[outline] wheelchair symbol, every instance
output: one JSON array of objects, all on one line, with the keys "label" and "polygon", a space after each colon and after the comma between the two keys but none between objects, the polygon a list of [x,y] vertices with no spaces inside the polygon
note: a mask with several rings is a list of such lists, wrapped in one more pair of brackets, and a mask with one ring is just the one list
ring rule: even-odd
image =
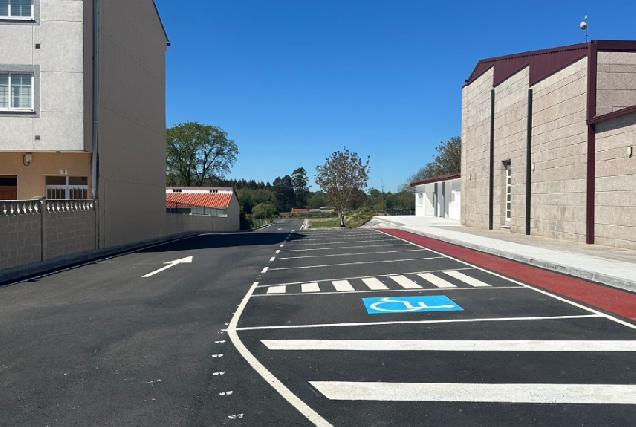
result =
[{"label": "wheelchair symbol", "polygon": [[[425,311],[429,311],[449,309],[454,309],[458,306],[454,304],[428,305],[421,301],[417,301],[417,305],[413,305],[410,301],[406,300],[394,299],[390,297],[386,297],[378,301],[370,304],[369,308],[377,311],[391,313]],[[381,305],[385,305],[389,304],[389,308],[382,308]]]}]

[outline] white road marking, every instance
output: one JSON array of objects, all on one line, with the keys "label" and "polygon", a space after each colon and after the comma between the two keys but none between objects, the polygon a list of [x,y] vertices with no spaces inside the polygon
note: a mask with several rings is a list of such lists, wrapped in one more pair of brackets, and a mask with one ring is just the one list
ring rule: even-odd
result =
[{"label": "white road marking", "polygon": [[276,258],[275,257],[271,257],[269,261],[269,262],[273,262]]},{"label": "white road marking", "polygon": [[385,285],[378,279],[374,277],[368,277],[366,278],[362,278],[363,283],[367,286],[372,290],[385,290],[389,288]]},{"label": "white road marking", "polygon": [[390,275],[389,278],[394,281],[398,284],[405,289],[421,289],[422,287],[416,283],[404,276],[400,275]]},{"label": "white road marking", "polygon": [[262,273],[266,273],[269,269],[269,267],[264,267],[262,271],[260,272]]},{"label": "white road marking", "polygon": [[[320,295],[332,295],[341,294],[341,292],[329,291],[322,291],[318,293],[315,292],[311,293],[306,293],[302,291],[300,292],[289,292],[283,295],[277,294],[256,294],[251,297],[254,298],[265,297],[288,296]],[[504,289],[519,290],[525,290],[524,288],[517,286],[510,286],[508,287],[503,286],[495,288],[476,287],[466,288],[460,288],[448,289],[448,291],[458,292],[463,291],[474,291],[494,289],[500,290]],[[388,290],[384,289],[385,290],[358,290],[347,292],[350,293],[370,293],[385,292]],[[424,288],[416,290],[418,292],[440,292],[438,288]],[[413,293],[414,289],[388,289],[392,292],[399,293],[408,292]]]},{"label": "white road marking", "polygon": [[[297,242],[297,243],[308,246],[325,245],[346,244],[352,242],[338,241],[327,242],[313,243],[303,243],[307,240],[311,240],[309,239],[303,239]],[[380,242],[387,242],[391,240],[389,239],[376,239],[372,240],[368,240],[356,241],[356,243]]]},{"label": "white road marking", "polygon": [[490,285],[486,283],[472,277],[466,275],[462,273],[454,271],[447,271],[449,272],[445,272],[445,274],[462,281],[467,284],[471,286],[478,287],[489,287]]},{"label": "white road marking", "polygon": [[291,257],[279,258],[284,260],[293,259],[316,258],[329,257],[357,256],[363,255],[378,254],[400,253],[407,252],[419,252],[424,251],[421,249],[417,249],[413,250],[409,250],[401,251],[396,250],[392,251],[368,252],[346,253],[333,254],[321,255],[310,255]]},{"label": "white road marking", "polygon": [[331,427],[332,425],[288,389],[284,384],[268,371],[266,367],[255,358],[244,345],[238,336],[237,329],[238,322],[249,300],[257,286],[259,282],[254,282],[244,297],[232,318],[228,330],[228,335],[237,350],[256,372],[262,377],[286,400],[310,421],[319,427]]},{"label": "white road marking", "polygon": [[280,252],[280,250],[278,250],[274,253],[279,254]]},{"label": "white road marking", "polygon": [[[323,282],[338,280],[350,280],[361,279],[370,276],[366,275],[364,276],[356,276],[341,278],[330,278],[321,280],[319,281]],[[424,273],[432,273],[449,271],[445,269],[439,270],[432,270],[420,271],[404,273],[402,274],[408,274],[410,275]],[[291,285],[305,283],[301,282],[295,281],[297,282],[291,282],[281,283],[274,285],[261,285],[256,287],[264,287],[284,285]],[[474,267],[461,267],[452,270],[467,270],[474,269]],[[384,274],[382,275],[376,275],[379,277],[387,277],[392,274]]]},{"label": "white road marking", "polygon": [[439,288],[457,288],[457,286],[439,277],[429,273],[424,273],[426,274],[418,274],[418,276],[429,282],[435,286]]},{"label": "white road marking", "polygon": [[305,292],[309,293],[316,292],[320,292],[320,290],[319,286],[317,282],[311,282],[313,283],[308,283],[302,284],[302,292],[305,293]]},{"label": "white road marking", "polygon": [[310,384],[330,400],[368,401],[439,402],[493,402],[543,404],[636,404],[636,385],[592,384],[486,384],[464,383],[391,383],[310,381]]},{"label": "white road marking", "polygon": [[233,391],[227,391],[225,392],[219,392],[219,395],[222,396],[229,396],[233,394]]},{"label": "white road marking", "polygon": [[159,269],[140,277],[144,278],[153,276],[159,273],[175,266],[176,265],[183,263],[192,263],[193,259],[193,256],[190,256],[168,262],[164,263],[167,264],[167,265]]},{"label": "white road marking", "polygon": [[[439,254],[448,259],[452,260],[469,267],[464,269],[475,269],[494,276],[501,278],[525,288],[550,297],[557,300],[582,309],[588,312],[593,313],[599,317],[603,317],[614,322],[632,329],[636,329],[636,325],[589,307],[574,301],[569,300],[563,297],[553,294],[548,291],[529,285],[495,272],[483,268],[435,250],[428,248],[431,252]],[[408,242],[415,246],[425,248],[424,246],[412,242]],[[378,230],[378,232],[388,236],[392,236],[390,234]],[[407,242],[406,240],[393,236],[397,239]],[[455,271],[462,270],[461,268],[459,269],[454,269]]]},{"label": "white road marking", "polygon": [[429,260],[445,258],[441,256],[435,256],[437,257],[417,258],[404,259],[392,260],[368,261],[353,262],[347,263],[343,263],[327,265],[316,265],[295,267],[277,268],[272,268],[271,271],[278,270],[304,269],[319,268],[339,266],[358,265],[367,264],[388,263],[401,262],[412,261]]},{"label": "white road marking", "polygon": [[[386,247],[407,246],[405,245],[400,245],[391,244],[387,245],[377,245],[355,246],[333,247],[312,248],[306,249],[291,249],[287,252],[300,252],[317,251],[323,250],[346,249],[352,249],[369,248]],[[428,251],[429,249],[421,248],[419,249]]]},{"label": "white road marking", "polygon": [[493,352],[636,352],[636,341],[587,340],[452,340],[262,340],[261,342],[270,350],[316,350],[369,351],[424,351]]},{"label": "white road marking", "polygon": [[282,248],[284,245],[285,244],[281,244],[280,247]]},{"label": "white road marking", "polygon": [[267,292],[269,294],[282,294],[286,293],[286,286],[276,286],[274,287],[270,287]]},{"label": "white road marking", "polygon": [[348,280],[341,280],[339,281],[333,281],[332,283],[337,292],[348,292],[355,291],[355,290]]},{"label": "white road marking", "polygon": [[221,376],[225,375],[225,372],[213,372],[213,376]]},{"label": "white road marking", "polygon": [[375,322],[353,323],[319,324],[297,325],[280,325],[262,326],[239,328],[228,328],[226,332],[238,331],[259,330],[282,329],[305,329],[335,327],[349,327],[372,326],[386,325],[407,324],[436,324],[459,323],[501,322],[516,321],[536,321],[574,319],[597,318],[604,318],[603,314],[588,314],[584,315],[553,316],[539,317],[518,317],[496,318],[451,319],[420,320],[418,321],[395,321]]},{"label": "white road marking", "polygon": [[223,354],[213,354],[212,357],[215,358],[222,358],[223,356]]}]

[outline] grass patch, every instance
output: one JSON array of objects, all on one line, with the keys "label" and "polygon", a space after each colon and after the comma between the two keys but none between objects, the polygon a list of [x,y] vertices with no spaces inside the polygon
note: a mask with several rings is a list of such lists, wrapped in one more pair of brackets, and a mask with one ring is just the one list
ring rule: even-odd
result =
[{"label": "grass patch", "polygon": [[[373,214],[367,209],[363,209],[345,214],[345,226],[351,228],[356,228],[364,224],[372,218]],[[340,225],[339,219],[337,218],[319,219],[309,219],[309,228],[326,228],[339,227]]]}]

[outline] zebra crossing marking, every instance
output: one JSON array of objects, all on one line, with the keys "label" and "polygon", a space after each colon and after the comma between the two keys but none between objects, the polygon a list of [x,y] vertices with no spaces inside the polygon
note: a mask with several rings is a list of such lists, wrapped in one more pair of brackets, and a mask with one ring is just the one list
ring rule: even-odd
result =
[{"label": "zebra crossing marking", "polygon": [[320,292],[320,290],[319,286],[317,282],[310,282],[312,283],[308,283],[302,284],[302,291],[303,293]]},{"label": "zebra crossing marking", "polygon": [[348,292],[355,291],[355,290],[348,280],[341,280],[339,281],[333,281],[332,283],[337,292]]},{"label": "zebra crossing marking", "polygon": [[434,285],[435,286],[439,288],[457,288],[457,286],[441,278],[430,273],[426,273],[422,274],[418,274],[418,276]]},{"label": "zebra crossing marking", "polygon": [[385,290],[390,289],[385,285],[378,279],[374,277],[369,277],[367,278],[362,278],[363,283],[372,290]]},{"label": "zebra crossing marking", "polygon": [[472,277],[466,275],[460,272],[454,271],[445,271],[444,273],[452,277],[460,280],[474,287],[490,287],[490,285]]},{"label": "zebra crossing marking", "polygon": [[[431,290],[431,285],[435,289],[459,289],[458,285],[451,283],[438,275],[441,272],[460,281],[471,288],[492,288],[492,286],[480,280],[454,270],[443,270],[435,273],[406,273],[424,280],[425,284],[418,283],[405,275],[394,274],[381,276],[393,283],[397,284],[399,288],[388,286],[376,277],[360,277],[336,280],[323,280],[305,283],[299,282],[268,286],[265,294],[269,295],[284,294],[293,295],[317,293],[364,292],[386,290],[398,291],[411,290]],[[288,287],[300,285],[300,293],[292,291],[288,292]],[[354,287],[350,280],[360,280],[363,285],[358,284]],[[503,288],[500,285],[497,289]]]},{"label": "zebra crossing marking", "polygon": [[401,275],[389,275],[391,276],[387,276],[405,289],[421,289],[422,287],[405,276]]}]

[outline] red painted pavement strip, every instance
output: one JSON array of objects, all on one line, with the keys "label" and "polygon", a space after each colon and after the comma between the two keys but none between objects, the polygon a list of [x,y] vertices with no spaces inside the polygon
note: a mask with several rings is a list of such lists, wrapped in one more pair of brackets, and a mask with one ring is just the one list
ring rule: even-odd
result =
[{"label": "red painted pavement strip", "polygon": [[505,275],[583,303],[621,316],[636,321],[636,295],[628,292],[596,284],[580,279],[545,270],[470,249],[465,248],[405,231],[394,229],[378,229],[386,233],[443,253]]}]

